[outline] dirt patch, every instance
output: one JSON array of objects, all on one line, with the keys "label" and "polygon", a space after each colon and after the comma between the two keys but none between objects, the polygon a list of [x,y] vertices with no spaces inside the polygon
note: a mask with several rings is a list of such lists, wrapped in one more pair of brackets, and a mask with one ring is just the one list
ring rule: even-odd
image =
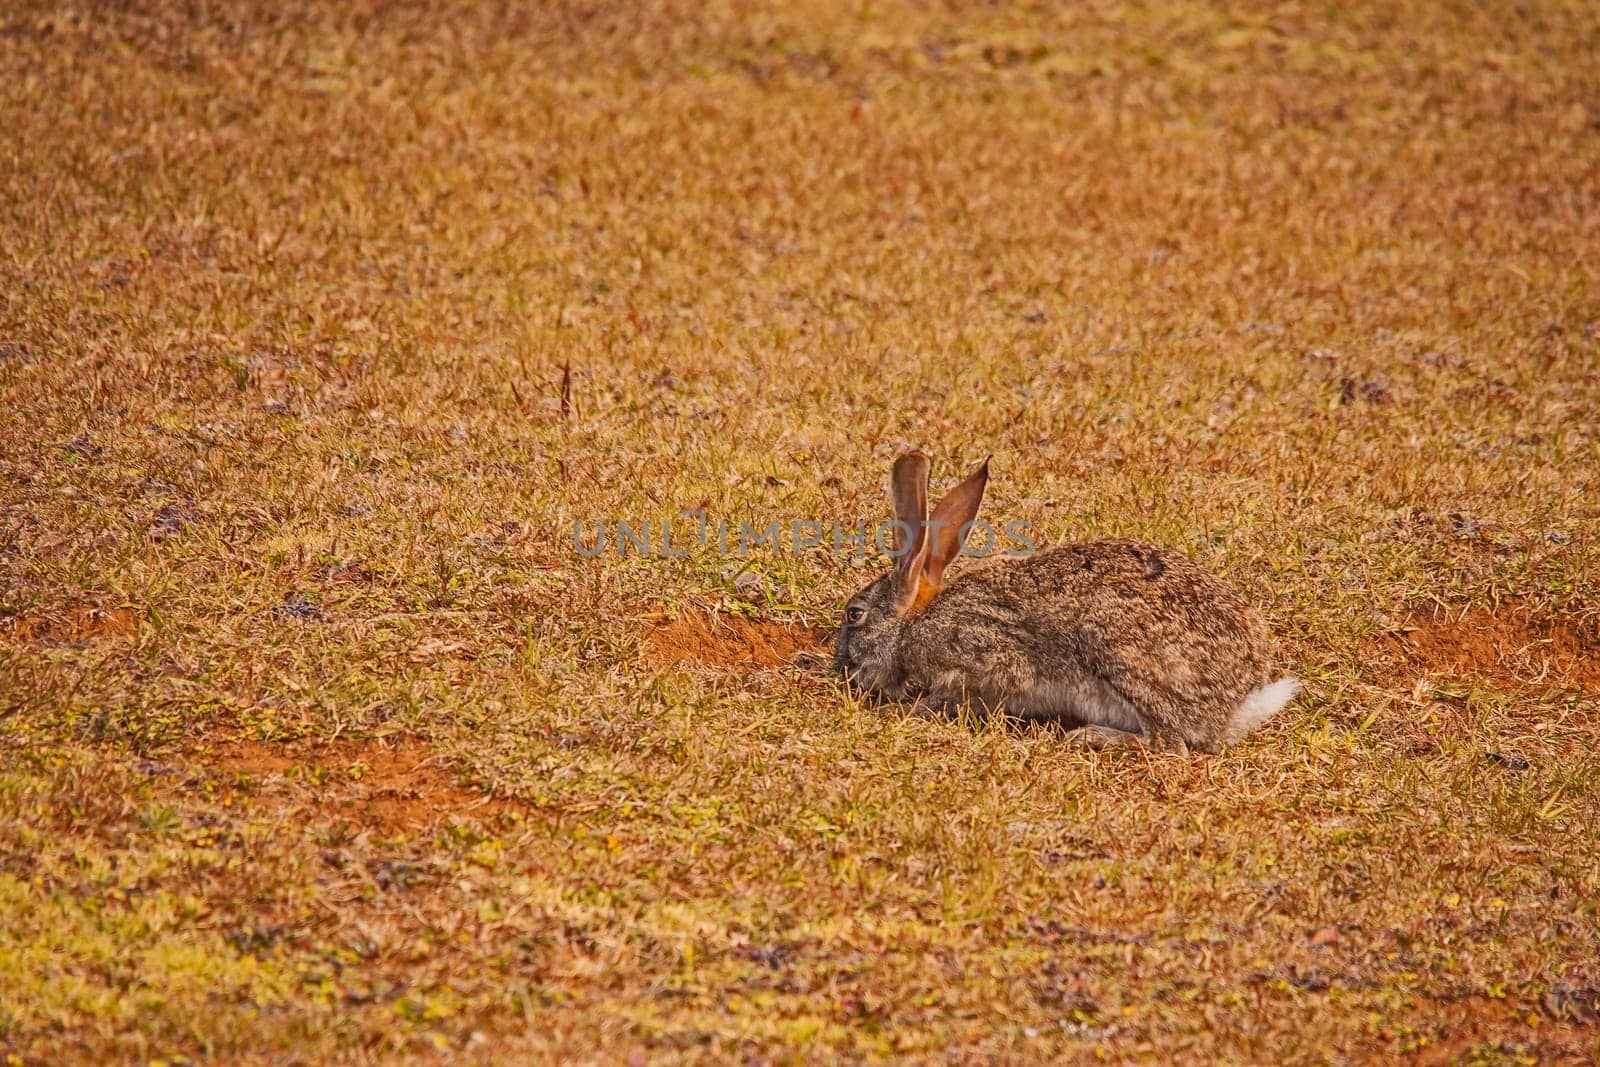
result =
[{"label": "dirt patch", "polygon": [[204,764],[206,771],[257,797],[257,802],[277,807],[301,821],[340,821],[387,836],[410,834],[460,818],[488,819],[506,809],[507,802],[467,787],[430,747],[414,739],[390,741],[277,742],[234,741],[191,755],[193,761]]},{"label": "dirt patch", "polygon": [[135,636],[139,628],[139,615],[134,608],[126,605],[104,608],[92,605],[74,605],[53,613],[0,620],[0,636],[19,643],[42,644],[61,644]]},{"label": "dirt patch", "polygon": [[800,656],[825,654],[823,632],[798,625],[748,620],[738,616],[700,612],[687,612],[672,620],[655,623],[646,638],[646,652],[650,661],[660,667],[687,663],[727,670],[745,667],[778,667],[793,664]]},{"label": "dirt patch", "polygon": [[1504,604],[1497,609],[1432,606],[1412,611],[1402,632],[1383,638],[1385,658],[1409,677],[1476,677],[1503,687],[1540,687],[1600,692],[1600,624],[1594,618],[1577,622],[1541,617],[1522,605]]},{"label": "dirt patch", "polygon": [[[1548,1018],[1539,1025],[1530,1024],[1527,1010],[1517,1011],[1504,1001],[1478,997],[1470,997],[1456,1001],[1423,1001],[1419,1004],[1429,1021],[1422,1030],[1427,1040],[1414,1043],[1410,1050],[1413,1063],[1420,1065],[1441,1065],[1468,1062],[1499,1062],[1508,1058],[1534,1057],[1528,1062],[1559,1058],[1557,1050],[1569,1044],[1559,1038],[1574,1034],[1564,1026],[1552,1027]],[[1390,1062],[1391,1050],[1381,1058]]]}]

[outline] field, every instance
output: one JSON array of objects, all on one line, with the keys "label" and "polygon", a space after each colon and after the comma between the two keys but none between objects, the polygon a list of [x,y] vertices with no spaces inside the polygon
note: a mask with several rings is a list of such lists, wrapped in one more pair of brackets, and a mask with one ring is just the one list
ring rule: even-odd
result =
[{"label": "field", "polygon": [[[16,2],[0,9],[0,1055],[6,1063],[1058,1061],[1552,1063],[1600,1059],[1600,7],[1585,0],[1478,3],[702,3]],[[932,455],[937,489],[992,454],[989,519],[1026,522],[1041,543],[1133,535],[1184,550],[1259,604],[1305,693],[1267,728],[1219,756],[1070,751],[1051,729],[946,721],[860,701],[821,660],[844,599],[884,564],[820,545],[720,549],[717,524],[881,522],[889,462],[910,445]],[[650,554],[574,544],[615,520],[653,530]]]}]

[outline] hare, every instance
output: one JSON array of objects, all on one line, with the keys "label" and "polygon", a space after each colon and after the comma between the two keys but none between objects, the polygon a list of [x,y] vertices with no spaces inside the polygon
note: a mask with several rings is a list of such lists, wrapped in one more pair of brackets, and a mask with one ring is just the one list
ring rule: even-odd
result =
[{"label": "hare", "polygon": [[894,462],[890,484],[896,534],[893,569],[849,598],[833,661],[851,683],[893,700],[916,701],[946,712],[965,706],[1024,719],[1055,721],[1069,728],[1068,738],[1077,747],[1100,748],[1133,744],[1167,752],[1215,751],[1240,739],[1281,710],[1300,689],[1293,677],[1268,682],[1268,633],[1262,618],[1235,590],[1179,552],[1129,539],[1109,539],[1048,548],[1024,559],[994,559],[946,578],[978,512],[989,474],[987,461],[928,512],[929,460],[913,451]]}]

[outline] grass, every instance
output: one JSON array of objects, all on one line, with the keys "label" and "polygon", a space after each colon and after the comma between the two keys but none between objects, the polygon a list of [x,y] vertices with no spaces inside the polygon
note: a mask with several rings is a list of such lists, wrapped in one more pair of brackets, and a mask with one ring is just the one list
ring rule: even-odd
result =
[{"label": "grass", "polygon": [[[543,4],[23,3],[0,19],[0,831],[0,1047],[12,1062],[862,1059],[1581,1062],[1600,1056],[1600,754],[1600,67],[1600,11],[1585,2],[1294,5]],[[879,522],[890,458],[912,443],[932,452],[941,484],[992,452],[990,518],[1026,520],[1042,541],[1131,534],[1181,548],[1239,585],[1264,611],[1306,693],[1273,727],[1217,758],[1068,753],[1050,732],[968,727],[860,706],[827,673],[790,663],[871,571],[822,547],[731,562],[701,545],[674,559],[575,552],[572,526],[705,510],[712,521]]]}]

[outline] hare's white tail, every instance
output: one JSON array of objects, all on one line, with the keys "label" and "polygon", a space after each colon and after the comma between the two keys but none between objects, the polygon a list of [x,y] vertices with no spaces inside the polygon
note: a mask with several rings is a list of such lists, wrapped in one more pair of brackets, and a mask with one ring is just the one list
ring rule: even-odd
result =
[{"label": "hare's white tail", "polygon": [[1257,688],[1251,692],[1233,714],[1225,733],[1225,741],[1230,744],[1236,743],[1275,715],[1294,698],[1300,689],[1299,680],[1287,677]]}]

